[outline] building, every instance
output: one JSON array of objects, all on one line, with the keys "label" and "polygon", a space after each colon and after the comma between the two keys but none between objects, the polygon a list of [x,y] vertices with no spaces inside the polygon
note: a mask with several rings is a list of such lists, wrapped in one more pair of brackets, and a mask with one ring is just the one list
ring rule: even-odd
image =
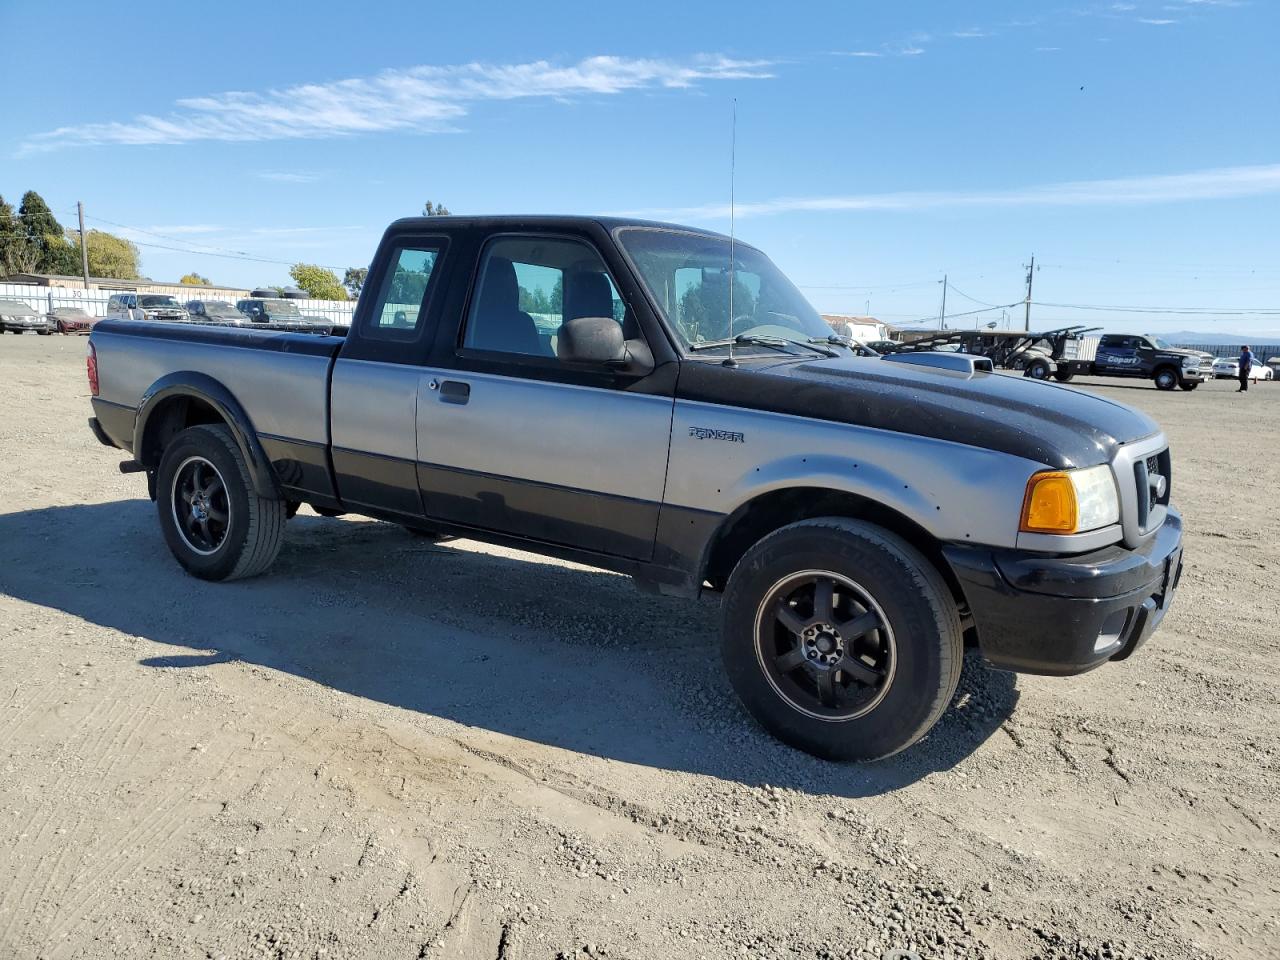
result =
[{"label": "building", "polygon": [[[159,282],[146,278],[131,280],[90,277],[88,288],[111,292],[132,292],[152,294],[168,294],[183,302],[190,300],[221,300],[233,302],[249,296],[249,289],[239,288]],[[0,282],[7,284],[19,284],[41,287],[85,290],[83,277],[28,273],[0,276]]]},{"label": "building", "polygon": [[839,335],[863,343],[890,339],[889,332],[884,324],[872,316],[823,314],[822,319]]}]

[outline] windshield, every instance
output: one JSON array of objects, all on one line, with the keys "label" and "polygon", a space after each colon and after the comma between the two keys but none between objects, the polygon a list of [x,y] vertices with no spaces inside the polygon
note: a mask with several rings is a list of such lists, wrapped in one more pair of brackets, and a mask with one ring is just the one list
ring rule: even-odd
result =
[{"label": "windshield", "polygon": [[75,317],[87,315],[85,311],[79,308],[60,307],[54,309],[53,313],[58,316]]},{"label": "windshield", "polygon": [[139,296],[138,301],[139,307],[146,308],[171,308],[182,309],[177,301],[171,296]]},{"label": "windshield", "polygon": [[1147,337],[1154,346],[1160,349],[1171,349],[1173,348],[1171,344],[1159,337],[1151,337]]},{"label": "windshield", "polygon": [[35,315],[35,312],[28,304],[16,301],[10,301],[4,300],[0,302],[0,314],[14,316],[28,316]]},{"label": "windshield", "polygon": [[734,337],[784,338],[798,343],[831,337],[834,333],[789,280],[766,256],[751,247],[735,243],[731,287],[728,238],[653,228],[625,228],[617,232],[619,240],[669,324],[686,348]]},{"label": "windshield", "polygon": [[296,304],[290,301],[281,299],[270,299],[261,301],[263,310],[273,316],[300,316],[300,312]]}]

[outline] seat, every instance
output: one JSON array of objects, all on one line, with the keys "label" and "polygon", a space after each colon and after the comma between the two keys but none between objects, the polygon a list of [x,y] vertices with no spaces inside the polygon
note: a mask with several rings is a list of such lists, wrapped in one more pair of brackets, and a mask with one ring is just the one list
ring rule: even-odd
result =
[{"label": "seat", "polygon": [[476,307],[472,316],[466,345],[473,349],[538,356],[550,356],[531,315],[519,309],[519,286],[513,262],[503,257],[491,257],[486,265]]}]

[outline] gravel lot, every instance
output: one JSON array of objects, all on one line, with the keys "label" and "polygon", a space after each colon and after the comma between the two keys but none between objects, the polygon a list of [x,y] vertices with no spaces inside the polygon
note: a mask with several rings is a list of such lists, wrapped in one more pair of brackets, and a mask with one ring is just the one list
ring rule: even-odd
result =
[{"label": "gravel lot", "polygon": [[90,437],[83,339],[0,336],[0,878],[0,957],[611,958],[878,958],[897,947],[926,957],[1261,957],[1280,953],[1280,709],[1280,534],[1273,516],[1280,485],[1280,384],[1259,384],[1243,398],[1225,381],[1166,395],[1141,382],[1094,381],[1081,386],[1144,408],[1162,422],[1174,445],[1175,495],[1189,527],[1183,589],[1164,627],[1134,659],[1073,679],[1015,677],[968,662],[955,705],[934,733],[904,756],[870,766],[828,765],[778,745],[753,726],[735,703],[718,666],[716,605],[645,597],[621,577],[468,542],[429,546],[390,524],[299,514],[274,571],[257,580],[215,586],[184,576],[163,543],[141,478],[117,473],[118,455]]}]

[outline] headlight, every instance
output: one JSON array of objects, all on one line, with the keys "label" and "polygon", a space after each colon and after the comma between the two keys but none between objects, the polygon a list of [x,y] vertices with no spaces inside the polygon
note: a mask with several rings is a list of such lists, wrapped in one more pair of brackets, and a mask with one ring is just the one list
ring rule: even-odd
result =
[{"label": "headlight", "polygon": [[1182,367],[1198,367],[1200,364],[1200,358],[1196,357],[1184,357],[1182,363]]},{"label": "headlight", "polygon": [[1046,471],[1035,474],[1028,480],[1019,529],[1024,532],[1059,534],[1072,534],[1093,530],[1119,522],[1119,501],[1115,482],[1109,465],[1066,471]]}]

